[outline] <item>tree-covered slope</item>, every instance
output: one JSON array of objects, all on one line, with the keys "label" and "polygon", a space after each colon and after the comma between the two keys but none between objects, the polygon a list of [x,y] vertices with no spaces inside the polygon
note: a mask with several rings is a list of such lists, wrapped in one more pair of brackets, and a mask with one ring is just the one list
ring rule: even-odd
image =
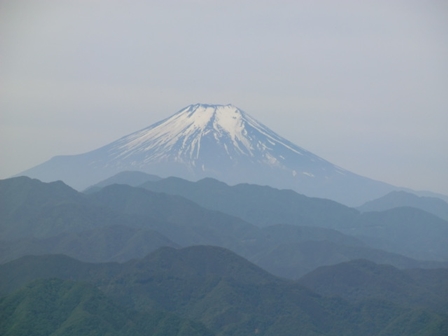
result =
[{"label": "tree-covered slope", "polygon": [[[444,335],[437,330],[443,330],[445,316],[428,310],[405,307],[383,299],[371,298],[354,303],[341,299],[323,297],[297,283],[276,278],[242,258],[227,250],[215,247],[198,246],[181,249],[163,248],[142,259],[120,264],[88,264],[66,259],[62,266],[63,258],[45,257],[34,257],[32,262],[20,259],[0,266],[0,288],[7,288],[10,292],[14,286],[18,287],[35,278],[50,278],[56,276],[66,279],[82,279],[97,287],[113,300],[131,309],[149,313],[154,310],[165,310],[183,317],[201,322],[219,335],[246,335],[254,333],[262,335],[370,335],[388,334],[391,329],[397,335]],[[2,284],[9,279],[8,286]]]},{"label": "tree-covered slope", "polygon": [[179,318],[172,314],[160,312],[151,312],[141,313],[127,309],[114,302],[95,287],[89,284],[57,279],[48,279],[44,280],[36,280],[24,288],[0,299],[0,334],[6,336],[32,336],[62,335],[66,336],[75,335],[102,335],[121,336],[156,335],[160,336],[177,335],[189,336],[194,335],[200,336],[205,335],[209,336],[213,334],[199,323]]},{"label": "tree-covered slope", "polygon": [[447,314],[448,310],[448,269],[435,269],[429,270],[415,269],[401,270],[389,265],[379,265],[367,260],[356,260],[319,268],[302,277],[298,282],[323,295],[330,296],[336,295],[354,302],[372,298],[392,301],[398,304],[418,308],[429,308]]}]

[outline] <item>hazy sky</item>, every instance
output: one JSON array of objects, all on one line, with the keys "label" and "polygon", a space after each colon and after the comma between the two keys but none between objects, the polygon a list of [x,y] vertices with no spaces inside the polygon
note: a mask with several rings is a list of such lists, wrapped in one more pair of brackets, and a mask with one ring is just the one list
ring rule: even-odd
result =
[{"label": "hazy sky", "polygon": [[399,186],[429,190],[448,194],[448,4],[447,0],[403,1],[386,0],[266,1],[225,0],[167,1],[79,0],[74,1],[2,0],[0,6],[0,178],[5,178],[62,154],[77,154],[90,151],[169,116],[191,103],[234,104],[292,142],[350,171]]}]

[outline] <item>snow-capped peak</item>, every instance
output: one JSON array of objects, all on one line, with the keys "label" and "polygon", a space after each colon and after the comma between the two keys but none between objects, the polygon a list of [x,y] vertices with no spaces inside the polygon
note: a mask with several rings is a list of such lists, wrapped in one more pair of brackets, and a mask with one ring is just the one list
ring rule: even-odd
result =
[{"label": "snow-capped peak", "polygon": [[[170,117],[151,126],[124,137],[100,149],[108,158],[108,166],[112,166],[118,169],[145,169],[150,166],[165,166],[172,169],[173,164],[180,169],[185,169],[193,176],[199,178],[209,176],[223,178],[223,174],[239,176],[243,170],[249,174],[256,170],[263,170],[267,175],[273,168],[296,179],[306,179],[327,176],[330,171],[345,174],[343,170],[286,140],[262,124],[240,109],[230,104],[224,105],[194,104],[182,109]],[[170,174],[177,175],[172,170]]]},{"label": "snow-capped peak", "polygon": [[232,145],[240,152],[250,155],[253,148],[251,141],[248,137],[247,127],[253,127],[260,130],[266,128],[244,112],[231,104],[223,105],[195,104],[186,107],[167,119],[119,140],[118,153],[120,157],[125,157],[135,152],[150,151],[157,148],[158,154],[165,154],[169,151],[176,150],[180,157],[184,155],[183,151],[188,150],[190,159],[195,159],[199,158],[201,143],[203,138],[213,136],[217,142],[224,139],[230,140]]},{"label": "snow-capped peak", "polygon": [[[240,109],[230,104],[224,105],[195,104],[186,107],[166,119],[124,137],[96,150],[75,156],[55,158],[42,165],[27,171],[31,176],[44,179],[54,178],[56,171],[59,180],[68,177],[79,186],[87,187],[87,183],[93,183],[122,171],[141,171],[163,177],[174,176],[194,180],[211,177],[230,184],[243,183],[267,184],[275,187],[292,189],[308,195],[330,197],[337,195],[342,199],[358,200],[355,196],[346,196],[350,188],[361,196],[363,192],[360,184],[370,189],[371,181],[344,170],[292,143],[268,128]],[[344,195],[340,196],[340,185],[344,185]]]}]

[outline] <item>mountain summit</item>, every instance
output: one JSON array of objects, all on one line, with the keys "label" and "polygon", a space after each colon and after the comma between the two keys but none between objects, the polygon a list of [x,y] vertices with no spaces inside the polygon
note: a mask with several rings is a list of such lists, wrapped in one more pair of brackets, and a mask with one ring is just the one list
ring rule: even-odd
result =
[{"label": "mountain summit", "polygon": [[122,171],[129,170],[136,170],[163,176],[176,176],[192,180],[208,177],[212,177],[230,184],[243,183],[251,183],[291,189],[310,196],[330,198],[351,205],[358,205],[368,200],[381,196],[394,189],[392,186],[365,178],[338,167],[283,138],[234,105],[218,105],[196,104],[185,107],[170,117],[141,130],[126,136],[96,150],[83,154],[71,156],[58,156],[21,174],[47,181],[61,180],[78,189],[82,189]]},{"label": "mountain summit", "polygon": [[[241,174],[245,172],[253,174],[261,170],[270,175],[276,171],[288,174],[297,179],[301,178],[300,173],[308,178],[336,173],[345,174],[344,170],[327,162],[281,137],[243,111],[232,105],[213,105],[197,104],[188,106],[169,118],[142,130],[122,138],[104,148],[108,154],[108,162],[117,167],[124,166],[146,170],[147,165],[162,164],[176,165],[178,169],[185,169],[190,178],[196,179],[211,176],[233,183],[248,182],[247,177],[242,178]],[[158,171],[159,174],[166,175],[166,171]],[[255,175],[248,180],[258,179]],[[267,182],[260,179],[259,183]]]}]

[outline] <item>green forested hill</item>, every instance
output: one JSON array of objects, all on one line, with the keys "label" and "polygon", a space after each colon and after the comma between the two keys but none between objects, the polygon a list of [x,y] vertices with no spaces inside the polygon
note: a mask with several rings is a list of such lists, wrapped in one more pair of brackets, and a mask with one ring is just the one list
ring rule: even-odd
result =
[{"label": "green forested hill", "polygon": [[201,336],[209,336],[213,334],[199,323],[179,318],[175,315],[156,311],[143,313],[130,310],[115,303],[95,287],[89,284],[57,279],[48,279],[44,280],[36,280],[24,288],[0,299],[0,334],[6,336],[33,336],[62,335],[66,336],[75,335],[123,335],[135,336],[142,335],[173,336],[177,335],[188,336],[194,335]]},{"label": "green forested hill", "polygon": [[388,300],[407,307],[426,308],[448,314],[448,269],[433,269],[429,270],[415,269],[400,270],[390,265],[379,265],[366,260],[356,260],[335,265],[321,267],[302,277],[298,282],[325,296],[338,296],[354,302],[366,299],[377,299]]},{"label": "green forested hill", "polygon": [[183,249],[163,248],[142,259],[120,264],[88,264],[61,257],[47,256],[20,259],[0,266],[0,288],[10,291],[15,287],[21,286],[34,278],[51,278],[56,276],[65,279],[83,280],[97,287],[115,302],[141,312],[150,312],[154,310],[165,310],[183,317],[201,322],[219,335],[245,335],[256,333],[263,335],[375,335],[383,334],[406,335],[442,335],[446,316],[426,310],[404,306],[379,298],[371,298],[353,303],[340,298],[329,298],[321,296],[297,283],[276,278],[228,250],[215,247],[197,246]]}]

